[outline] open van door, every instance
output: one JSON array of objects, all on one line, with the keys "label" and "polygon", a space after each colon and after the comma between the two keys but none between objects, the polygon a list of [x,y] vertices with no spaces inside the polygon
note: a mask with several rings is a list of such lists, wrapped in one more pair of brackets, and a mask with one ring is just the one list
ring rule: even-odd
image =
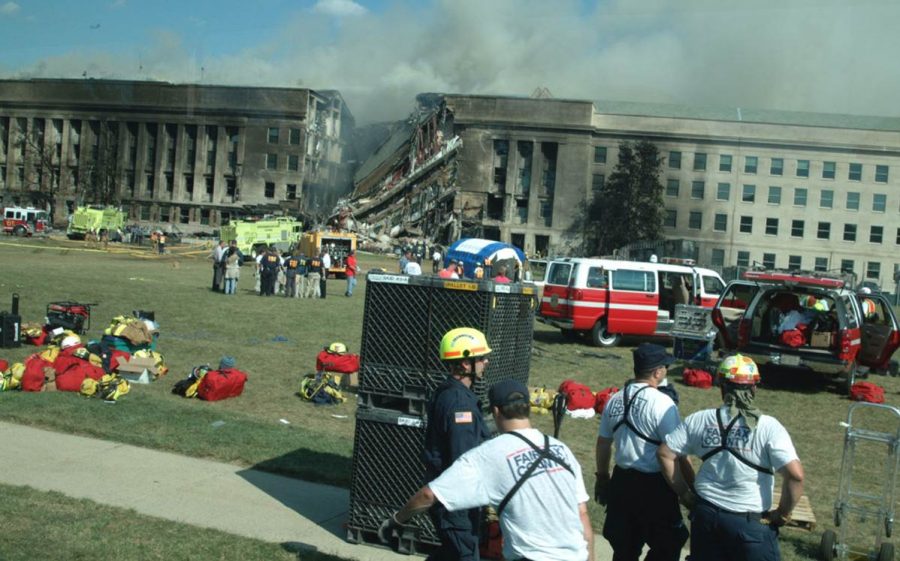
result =
[{"label": "open van door", "polygon": [[724,289],[712,311],[712,320],[719,332],[719,343],[721,347],[730,350],[737,349],[739,342],[739,326],[748,307],[755,297],[760,288],[757,283],[745,281],[732,281]]},{"label": "open van door", "polygon": [[900,345],[900,326],[890,303],[883,294],[858,294],[862,314],[861,337],[861,346],[857,359],[860,364],[875,370],[886,371],[890,366],[890,359],[894,352]]}]

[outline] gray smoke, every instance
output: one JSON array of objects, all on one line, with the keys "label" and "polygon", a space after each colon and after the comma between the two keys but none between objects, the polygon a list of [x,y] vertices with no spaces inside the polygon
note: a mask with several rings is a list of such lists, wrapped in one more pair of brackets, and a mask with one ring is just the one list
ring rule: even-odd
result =
[{"label": "gray smoke", "polygon": [[220,57],[203,54],[233,31],[197,19],[201,33],[188,38],[160,30],[152,44],[140,47],[111,45],[88,52],[75,45],[60,46],[60,54],[36,61],[23,68],[0,67],[2,75],[10,77],[81,77],[139,79],[248,85],[298,86],[341,90],[359,124],[402,117],[411,110],[415,94],[426,91],[529,96],[538,87],[547,87],[556,98],[624,100],[896,116],[900,111],[893,95],[900,90],[900,69],[895,60],[900,51],[900,37],[895,28],[900,19],[900,1],[884,0],[610,0],[586,7],[586,2],[570,0],[443,0],[425,6],[414,0],[400,0],[375,13],[350,0],[320,0],[315,7],[281,17],[281,28],[256,30],[262,39],[256,47]]}]

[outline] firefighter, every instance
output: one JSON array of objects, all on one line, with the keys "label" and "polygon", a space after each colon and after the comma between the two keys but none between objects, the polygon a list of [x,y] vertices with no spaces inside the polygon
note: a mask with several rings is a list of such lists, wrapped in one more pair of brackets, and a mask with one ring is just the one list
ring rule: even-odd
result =
[{"label": "firefighter", "polygon": [[[491,351],[483,333],[473,328],[459,328],[448,331],[442,338],[439,351],[441,360],[448,363],[450,370],[448,378],[441,384],[427,405],[428,419],[423,457],[426,468],[426,480],[430,481],[436,478],[464,453],[488,439],[490,435],[481,412],[481,405],[472,389],[475,380],[482,377]],[[438,502],[429,511],[441,540],[441,547],[431,558],[436,560],[455,559],[470,561],[479,559],[479,532],[481,521],[481,508],[476,508],[451,512]]]}]

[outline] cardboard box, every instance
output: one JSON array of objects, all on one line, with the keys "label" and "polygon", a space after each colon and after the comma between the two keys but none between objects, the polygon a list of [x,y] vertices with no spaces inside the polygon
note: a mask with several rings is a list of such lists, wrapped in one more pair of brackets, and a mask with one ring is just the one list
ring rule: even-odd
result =
[{"label": "cardboard box", "polygon": [[810,346],[813,347],[823,348],[827,348],[831,347],[833,334],[830,332],[813,332],[810,339]]},{"label": "cardboard box", "polygon": [[120,376],[130,382],[142,384],[148,384],[158,376],[158,371],[155,359],[148,357],[136,357],[132,356],[127,362],[124,357],[117,357],[118,363],[117,371]]},{"label": "cardboard box", "polygon": [[353,373],[349,374],[335,374],[340,377],[339,385],[341,389],[344,389],[354,391],[358,388],[358,373]]}]

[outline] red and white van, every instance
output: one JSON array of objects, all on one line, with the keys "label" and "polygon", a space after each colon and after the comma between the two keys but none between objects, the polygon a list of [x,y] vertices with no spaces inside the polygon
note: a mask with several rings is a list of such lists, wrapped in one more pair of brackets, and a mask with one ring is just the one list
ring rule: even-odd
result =
[{"label": "red and white van", "polygon": [[26,208],[18,207],[5,207],[3,213],[3,219],[2,224],[4,233],[20,236],[30,236],[36,233],[48,232],[51,228],[49,218],[47,211],[37,209],[30,207]]},{"label": "red and white van", "polygon": [[670,336],[676,304],[700,305],[712,308],[725,286],[721,277],[714,271],[684,264],[640,262],[590,258],[562,258],[549,263],[538,317],[539,321],[559,328],[566,337],[589,333],[595,346],[616,346],[623,336]]}]

